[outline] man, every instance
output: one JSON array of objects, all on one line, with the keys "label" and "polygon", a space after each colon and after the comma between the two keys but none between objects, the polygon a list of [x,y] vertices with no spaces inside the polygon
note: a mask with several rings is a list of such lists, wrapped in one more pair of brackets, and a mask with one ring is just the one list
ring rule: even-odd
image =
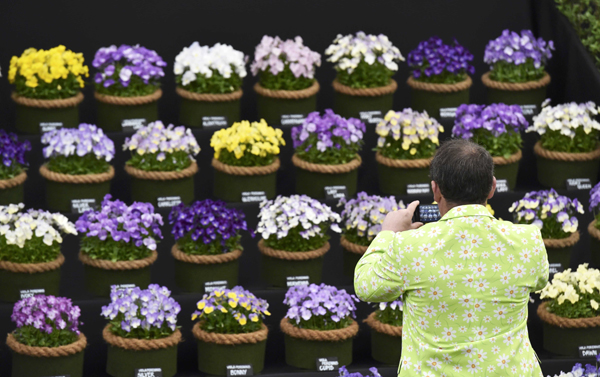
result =
[{"label": "man", "polygon": [[494,193],[496,184],[491,156],[484,148],[466,140],[452,140],[443,144],[436,153],[430,168],[432,191],[442,216],[439,222],[425,224],[411,222],[418,202],[413,202],[405,209],[388,214],[379,233],[357,265],[355,272],[355,291],[362,300],[370,302],[386,302],[404,297],[403,337],[399,376],[543,376],[529,340],[527,329],[527,308],[530,292],[542,289],[547,283],[549,274],[547,256],[539,229],[532,225],[518,225],[494,219],[485,206]]}]

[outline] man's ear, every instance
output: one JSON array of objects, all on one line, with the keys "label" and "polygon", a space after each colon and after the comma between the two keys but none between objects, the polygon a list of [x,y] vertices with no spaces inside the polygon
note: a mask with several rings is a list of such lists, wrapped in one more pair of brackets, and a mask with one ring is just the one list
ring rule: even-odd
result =
[{"label": "man's ear", "polygon": [[493,177],[493,182],[492,187],[490,193],[489,193],[487,198],[488,200],[490,199],[494,196],[496,189],[496,183],[497,185],[496,179],[497,178]]},{"label": "man's ear", "polygon": [[440,202],[442,198],[441,192],[439,188],[439,187],[435,181],[431,181],[431,185],[434,198],[434,201],[438,203],[440,203]]}]

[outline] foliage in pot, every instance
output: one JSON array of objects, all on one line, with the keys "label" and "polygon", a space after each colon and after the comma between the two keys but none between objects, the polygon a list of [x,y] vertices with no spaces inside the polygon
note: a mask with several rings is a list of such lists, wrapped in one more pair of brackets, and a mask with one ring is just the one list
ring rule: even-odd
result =
[{"label": "foliage in pot", "polygon": [[590,190],[589,211],[595,214],[594,220],[589,224],[588,228],[588,232],[590,236],[590,242],[591,262],[595,267],[600,268],[600,183],[598,183]]},{"label": "foliage in pot", "polygon": [[571,371],[566,373],[562,370],[559,375],[554,375],[554,377],[596,377],[600,372],[600,368],[598,364],[600,361],[600,354],[596,356],[596,361],[595,365],[589,364],[589,363],[584,366],[580,363],[576,363],[573,367]]},{"label": "foliage in pot", "polygon": [[14,204],[23,202],[23,184],[27,177],[26,171],[28,164],[25,158],[25,152],[31,150],[31,143],[27,140],[20,142],[16,134],[8,132],[0,128],[0,157],[2,161],[0,165],[0,205]]},{"label": "foliage in pot", "polygon": [[387,364],[394,365],[398,364],[401,356],[402,344],[403,308],[403,302],[399,300],[387,303],[379,303],[375,312],[371,313],[368,318],[363,321],[371,328],[371,351],[372,357],[376,360]]},{"label": "foliage in pot", "polygon": [[594,60],[597,67],[600,69],[600,2],[597,0],[590,1],[586,0],[579,0],[575,1],[567,0],[555,0],[557,8],[568,18],[579,37],[582,43],[587,49]]}]

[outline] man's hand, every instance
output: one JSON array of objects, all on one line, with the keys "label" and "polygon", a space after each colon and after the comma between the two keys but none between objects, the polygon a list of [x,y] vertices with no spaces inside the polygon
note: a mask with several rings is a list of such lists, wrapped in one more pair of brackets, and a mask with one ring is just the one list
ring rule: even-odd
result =
[{"label": "man's hand", "polygon": [[400,232],[421,227],[424,223],[418,222],[412,223],[412,219],[416,208],[419,204],[419,201],[414,201],[409,204],[407,208],[400,210],[388,213],[385,218],[382,225],[382,232],[387,230],[395,232]]}]

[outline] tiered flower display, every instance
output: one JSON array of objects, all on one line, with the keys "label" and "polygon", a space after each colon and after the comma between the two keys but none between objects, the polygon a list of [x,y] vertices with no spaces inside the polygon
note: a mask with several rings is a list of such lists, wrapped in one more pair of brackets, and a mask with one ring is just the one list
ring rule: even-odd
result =
[{"label": "tiered flower display", "polygon": [[28,140],[20,142],[16,134],[8,132],[1,128],[0,133],[0,205],[7,205],[13,203],[18,203],[23,202],[23,184],[27,177],[26,170],[28,164],[25,158],[25,152],[31,150],[31,144]]},{"label": "tiered flower display", "polygon": [[598,183],[590,190],[589,209],[590,212],[595,214],[594,220],[589,224],[587,229],[590,236],[590,247],[591,261],[594,266],[600,267],[600,183]]},{"label": "tiered flower display", "polygon": [[388,364],[397,362],[401,358],[402,340],[403,312],[403,303],[400,299],[392,302],[378,304],[375,311],[369,315],[365,321],[371,329],[371,353],[374,359],[380,362]]}]

